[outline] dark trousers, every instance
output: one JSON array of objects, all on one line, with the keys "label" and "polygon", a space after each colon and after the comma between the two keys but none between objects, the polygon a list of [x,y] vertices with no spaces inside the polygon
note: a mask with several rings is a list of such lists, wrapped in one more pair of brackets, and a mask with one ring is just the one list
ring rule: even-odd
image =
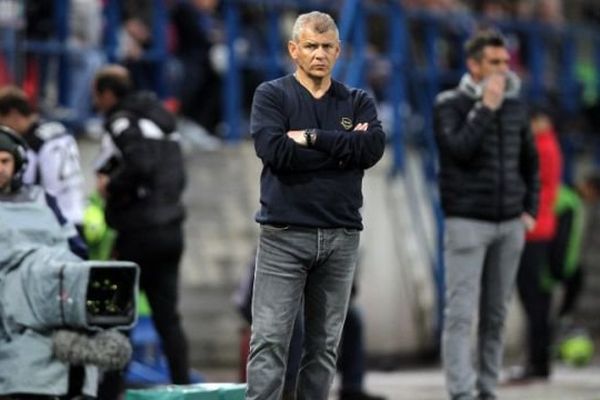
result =
[{"label": "dark trousers", "polygon": [[341,391],[361,392],[363,388],[363,381],[365,373],[365,362],[363,330],[362,318],[359,310],[356,306],[351,304],[349,308],[344,326],[338,361],[338,369],[341,373]]},{"label": "dark trousers", "polygon": [[[136,262],[140,267],[140,288],[145,292],[152,310],[152,318],[157,331],[160,337],[166,358],[170,369],[171,379],[174,384],[189,384],[189,366],[187,341],[182,328],[180,317],[177,311],[179,265],[184,246],[182,228],[179,224],[153,229],[147,229],[142,232],[119,232],[115,247],[118,259]],[[117,398],[116,394],[123,388],[121,373],[117,374],[112,373],[105,375],[100,391],[100,400],[113,400]]]},{"label": "dark trousers", "polygon": [[524,308],[527,319],[527,348],[528,363],[527,367],[533,374],[545,376],[549,375],[550,371],[551,331],[550,317],[551,293],[542,287],[542,276],[543,270],[548,263],[549,247],[549,242],[544,241],[526,242],[522,256],[517,278],[517,286],[519,295]]},{"label": "dark trousers", "polygon": [[[361,392],[363,389],[363,383],[365,372],[364,349],[363,328],[362,319],[358,307],[351,303],[348,310],[344,324],[337,363],[337,368],[341,375],[341,386],[340,390],[344,392]],[[296,380],[298,373],[302,351],[303,339],[303,320],[300,313],[296,320],[290,346],[284,386],[284,400],[291,399],[295,399],[296,385]]]}]

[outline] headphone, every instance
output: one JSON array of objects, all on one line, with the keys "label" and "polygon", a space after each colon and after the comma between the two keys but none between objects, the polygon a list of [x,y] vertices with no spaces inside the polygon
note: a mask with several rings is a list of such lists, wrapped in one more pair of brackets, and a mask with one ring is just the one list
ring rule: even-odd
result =
[{"label": "headphone", "polygon": [[0,136],[8,139],[14,146],[11,150],[3,150],[9,152],[14,156],[15,165],[13,177],[11,183],[11,190],[14,191],[18,190],[23,184],[23,176],[27,168],[28,162],[27,152],[28,146],[24,139],[13,130],[6,126],[0,125]]}]

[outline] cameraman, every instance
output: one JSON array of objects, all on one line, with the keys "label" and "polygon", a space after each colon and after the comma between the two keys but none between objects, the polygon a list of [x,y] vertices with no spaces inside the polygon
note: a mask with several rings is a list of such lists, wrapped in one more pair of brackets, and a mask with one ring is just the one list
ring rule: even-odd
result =
[{"label": "cameraman", "polygon": [[[31,254],[31,248],[53,247],[59,250],[63,245],[66,251],[66,237],[70,251],[79,257],[72,259],[87,258],[87,250],[83,241],[72,224],[68,223],[61,213],[55,199],[38,186],[23,185],[22,178],[27,166],[27,146],[24,140],[8,127],[0,125],[0,223],[3,246],[0,258],[0,282],[3,282],[9,273],[19,266],[25,257]],[[44,367],[34,368],[26,368],[31,357],[23,357],[10,329],[11,321],[2,321],[8,311],[0,306],[0,322],[4,322],[0,328],[0,340],[13,343],[12,351],[4,347],[0,355],[0,396],[8,395],[10,399],[69,399],[83,393],[94,394],[93,383],[85,389],[81,386],[85,382],[95,380],[93,376],[89,377],[83,367],[73,367],[56,361],[46,350],[50,339],[41,338],[24,327],[22,334],[27,336],[30,344],[36,348],[21,348],[26,353],[38,352],[37,359],[42,359],[45,363]],[[6,367],[17,363],[23,371],[16,371]]]},{"label": "cameraman", "polygon": [[11,129],[0,124],[0,202],[5,203],[19,203],[30,202],[34,204],[45,204],[42,208],[51,210],[60,225],[64,229],[72,228],[69,232],[68,240],[71,251],[83,259],[87,259],[87,249],[82,239],[72,225],[65,219],[58,206],[56,199],[45,192],[41,187],[33,185],[23,185],[23,176],[28,164],[27,151],[28,148],[26,142],[22,139]]}]

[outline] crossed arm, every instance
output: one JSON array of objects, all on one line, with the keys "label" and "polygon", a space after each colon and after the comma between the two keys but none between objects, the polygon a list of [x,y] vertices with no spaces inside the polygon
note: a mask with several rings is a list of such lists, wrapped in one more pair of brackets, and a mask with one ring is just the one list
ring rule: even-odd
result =
[{"label": "crossed arm", "polygon": [[[359,121],[352,131],[313,129],[314,134],[312,146],[308,148],[303,129],[286,130],[287,118],[283,111],[281,93],[262,84],[256,91],[253,104],[251,130],[257,154],[265,164],[275,171],[283,172],[320,170],[331,168],[370,168],[382,157],[385,145],[385,136],[378,120],[373,101],[363,93],[355,99],[355,120]],[[315,128],[306,126],[305,129]]]}]

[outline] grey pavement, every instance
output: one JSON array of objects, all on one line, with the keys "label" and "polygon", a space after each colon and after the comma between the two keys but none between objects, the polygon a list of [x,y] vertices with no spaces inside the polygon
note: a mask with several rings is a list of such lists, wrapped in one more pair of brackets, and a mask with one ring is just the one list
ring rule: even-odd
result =
[{"label": "grey pavement", "polygon": [[[577,369],[558,367],[550,381],[546,383],[539,383],[516,386],[501,386],[499,392],[499,400],[600,400],[600,366]],[[419,369],[413,370],[390,372],[371,372],[367,375],[365,385],[367,391],[374,394],[387,396],[388,400],[443,400],[447,398],[444,388],[444,378],[440,369]],[[331,400],[337,399],[335,387],[332,393]]]},{"label": "grey pavement", "polygon": [[[538,383],[516,386],[500,386],[499,393],[499,400],[600,400],[600,364],[589,367],[576,369],[562,366],[556,368],[550,381],[546,383]],[[409,369],[389,372],[369,371],[366,377],[365,386],[367,392],[388,397],[387,400],[446,400],[447,396],[444,388],[444,379],[441,369],[432,367],[428,368]],[[204,371],[204,375],[209,381],[220,382],[233,382],[237,380],[237,371],[229,369],[215,370]],[[331,393],[330,400],[337,400],[339,382],[336,377]]]},{"label": "grey pavement", "polygon": [[[190,343],[190,357],[193,365],[211,382],[236,382],[239,374],[239,332],[243,324],[231,300],[231,296],[245,270],[245,266],[252,255],[257,229],[252,219],[256,206],[259,167],[251,145],[245,144],[238,147],[224,147],[218,151],[188,154],[187,160],[190,183],[186,198],[189,214],[186,230],[188,242],[183,268],[181,302],[180,308]],[[558,368],[550,383],[500,389],[500,400],[600,400],[600,360],[596,360],[593,367],[581,369]],[[366,378],[366,388],[370,392],[387,396],[388,400],[446,400],[443,376],[440,369],[432,367],[428,369],[411,369],[388,372],[369,372]],[[581,302],[587,312],[583,317],[590,323],[597,321],[598,295],[600,287],[600,263],[595,262],[600,256],[600,229],[593,247],[597,252],[590,255],[589,265],[597,270],[589,271],[586,283],[590,295]],[[93,175],[89,166],[99,144],[90,140],[82,140],[82,156],[85,160],[88,186],[93,186]],[[600,225],[600,209],[598,209],[598,220]],[[331,400],[338,398],[333,394]]]}]

